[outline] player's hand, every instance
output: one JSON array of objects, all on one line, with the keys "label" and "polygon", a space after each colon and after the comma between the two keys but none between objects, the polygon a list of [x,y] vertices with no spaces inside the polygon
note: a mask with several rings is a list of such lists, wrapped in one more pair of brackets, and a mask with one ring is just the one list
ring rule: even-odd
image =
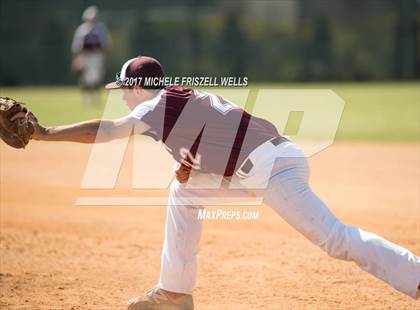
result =
[{"label": "player's hand", "polygon": [[42,126],[38,123],[38,119],[36,117],[32,112],[28,112],[24,113],[25,112],[20,112],[16,114],[9,120],[13,121],[20,118],[26,118],[33,124],[34,132],[31,137],[32,139],[37,140],[41,140],[42,136],[46,135],[46,128]]},{"label": "player's hand", "polygon": [[181,164],[177,170],[175,170],[176,179],[181,183],[186,183],[188,180],[190,176],[190,173],[192,168],[183,164]]},{"label": "player's hand", "polygon": [[32,135],[32,139],[37,140],[43,140],[43,138],[47,133],[47,129],[39,124],[38,122],[32,124],[34,124],[34,134]]},{"label": "player's hand", "polygon": [[81,72],[82,71],[82,67],[81,60],[79,56],[76,56],[73,60],[71,64],[71,71],[77,74]]}]

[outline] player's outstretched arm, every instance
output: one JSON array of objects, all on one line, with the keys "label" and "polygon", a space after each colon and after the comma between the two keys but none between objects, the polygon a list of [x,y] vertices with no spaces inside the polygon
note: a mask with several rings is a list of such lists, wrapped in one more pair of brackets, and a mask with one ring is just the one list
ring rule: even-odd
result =
[{"label": "player's outstretched arm", "polygon": [[51,141],[64,141],[84,143],[100,143],[122,138],[135,134],[140,134],[146,131],[150,128],[147,124],[128,116],[119,119],[111,120],[105,120],[95,119],[69,125],[49,127],[44,127],[36,123],[35,126],[35,131],[32,137],[34,140]]}]

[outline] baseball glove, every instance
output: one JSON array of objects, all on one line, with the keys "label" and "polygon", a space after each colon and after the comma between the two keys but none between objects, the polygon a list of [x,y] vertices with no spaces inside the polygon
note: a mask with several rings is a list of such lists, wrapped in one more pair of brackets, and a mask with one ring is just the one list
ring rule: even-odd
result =
[{"label": "baseball glove", "polygon": [[[33,121],[36,121],[35,116],[24,107],[22,103],[7,97],[0,97],[0,138],[6,143],[15,148],[24,148],[29,142],[35,130]],[[12,120],[12,117],[19,113],[19,114],[25,116]]]}]

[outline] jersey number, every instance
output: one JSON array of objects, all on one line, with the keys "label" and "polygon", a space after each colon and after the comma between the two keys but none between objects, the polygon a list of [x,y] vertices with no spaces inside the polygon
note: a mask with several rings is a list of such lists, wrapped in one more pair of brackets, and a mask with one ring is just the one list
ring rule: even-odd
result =
[{"label": "jersey number", "polygon": [[197,153],[195,157],[193,155],[187,148],[183,147],[179,150],[181,158],[183,158],[182,163],[185,165],[190,167],[195,170],[200,170],[201,168],[201,155]]}]

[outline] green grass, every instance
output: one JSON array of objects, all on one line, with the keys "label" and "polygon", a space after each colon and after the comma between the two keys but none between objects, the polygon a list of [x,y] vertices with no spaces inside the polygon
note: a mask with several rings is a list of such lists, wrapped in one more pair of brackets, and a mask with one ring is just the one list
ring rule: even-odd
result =
[{"label": "green grass", "polygon": [[[93,118],[97,118],[102,115],[103,105],[96,107],[92,106],[82,105],[80,91],[75,87],[18,87],[8,88],[2,87],[0,90],[0,96],[7,96],[25,103],[29,109],[35,113],[41,123],[50,126],[50,125],[65,124]],[[105,99],[106,94],[105,91],[102,95],[102,99]]]},{"label": "green grass", "polygon": [[346,104],[341,121],[341,125],[337,133],[337,139],[353,139],[403,141],[419,141],[420,135],[420,88],[419,84],[379,84],[377,85],[364,85],[357,87],[337,87],[336,92],[345,100]]},{"label": "green grass", "polygon": [[295,84],[269,84],[253,85],[252,90],[261,89],[281,88],[286,89],[328,89],[332,90],[345,101],[344,109],[336,136],[336,140],[391,141],[395,142],[402,141],[420,141],[420,82],[385,82],[383,83],[317,83]]},{"label": "green grass", "polygon": [[[404,83],[397,82],[395,83],[371,83],[313,84],[253,84],[251,88],[251,97],[255,98],[256,90],[260,88],[309,89],[330,89],[336,92],[346,103],[337,134],[336,140],[394,141],[419,141],[420,131],[420,83],[416,82]],[[104,104],[96,107],[86,106],[81,103],[79,90],[74,87],[27,87],[9,88],[1,87],[0,95],[12,97],[27,103],[30,108],[38,117],[41,123],[47,125],[66,124],[83,120],[103,117]],[[119,97],[116,93],[114,97],[121,102],[116,104],[122,108],[116,114],[121,115],[127,112]],[[107,96],[107,92],[103,91],[102,98],[105,103]]]}]

